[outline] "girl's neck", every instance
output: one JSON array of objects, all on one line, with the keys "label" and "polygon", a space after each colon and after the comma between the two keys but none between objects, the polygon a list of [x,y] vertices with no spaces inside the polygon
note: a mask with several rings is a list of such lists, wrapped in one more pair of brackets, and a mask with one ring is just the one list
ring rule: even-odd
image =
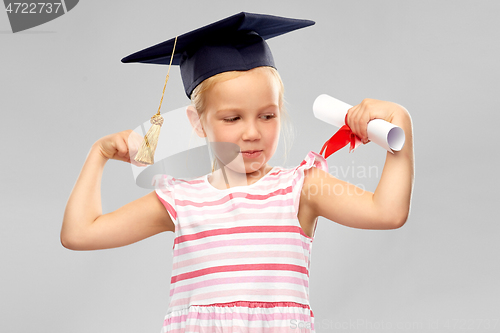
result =
[{"label": "girl's neck", "polygon": [[267,174],[272,168],[272,167],[266,164],[260,169],[252,173],[242,173],[236,172],[227,167],[223,167],[213,172],[208,178],[209,183],[214,187],[218,189],[225,189],[237,186],[245,186],[250,185],[256,182]]}]

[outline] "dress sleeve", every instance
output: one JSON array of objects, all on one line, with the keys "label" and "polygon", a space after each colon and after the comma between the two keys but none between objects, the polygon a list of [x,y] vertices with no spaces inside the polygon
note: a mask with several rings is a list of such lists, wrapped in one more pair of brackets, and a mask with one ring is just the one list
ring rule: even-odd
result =
[{"label": "dress sleeve", "polygon": [[177,225],[177,217],[175,201],[175,190],[174,192],[175,179],[168,175],[162,174],[160,175],[156,175],[153,180],[153,184],[155,187],[155,191],[157,196],[163,205],[164,205],[174,224]]},{"label": "dress sleeve", "polygon": [[296,214],[298,214],[299,205],[300,201],[301,194],[304,182],[304,174],[305,170],[315,167],[320,169],[328,173],[328,167],[327,162],[324,157],[312,151],[310,151],[301,163],[294,169],[292,185],[293,197],[294,206]]}]

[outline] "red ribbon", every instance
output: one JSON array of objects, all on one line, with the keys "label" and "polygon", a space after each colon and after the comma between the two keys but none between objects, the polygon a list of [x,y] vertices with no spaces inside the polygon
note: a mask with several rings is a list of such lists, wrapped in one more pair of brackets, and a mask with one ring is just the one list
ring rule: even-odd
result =
[{"label": "red ribbon", "polygon": [[350,152],[357,148],[361,143],[361,139],[355,135],[347,124],[347,115],[346,113],[345,121],[345,125],[342,126],[330,139],[326,141],[321,150],[319,155],[323,155],[323,152],[325,152],[324,157],[327,158],[334,153],[345,146],[350,143]]}]

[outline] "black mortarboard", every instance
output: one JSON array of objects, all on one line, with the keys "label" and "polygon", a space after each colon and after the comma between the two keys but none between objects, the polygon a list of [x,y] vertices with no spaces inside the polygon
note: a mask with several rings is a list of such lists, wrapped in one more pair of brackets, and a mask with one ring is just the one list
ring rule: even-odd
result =
[{"label": "black mortarboard", "polygon": [[[177,43],[175,47],[172,64],[180,66],[181,74],[186,94],[190,98],[191,94],[195,87],[207,78],[223,72],[238,70],[249,70],[256,67],[265,66],[276,67],[269,47],[264,40],[312,25],[314,21],[242,12],[211,24],[184,34],[177,37]],[[124,63],[136,62],[169,65],[174,47],[175,38],[166,41],[129,55],[121,60]]]}]

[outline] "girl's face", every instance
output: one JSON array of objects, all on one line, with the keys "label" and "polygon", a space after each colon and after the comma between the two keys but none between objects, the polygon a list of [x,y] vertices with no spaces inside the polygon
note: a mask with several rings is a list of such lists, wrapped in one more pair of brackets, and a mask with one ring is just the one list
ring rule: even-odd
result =
[{"label": "girl's face", "polygon": [[[257,171],[263,171],[276,150],[279,141],[280,123],[279,96],[279,86],[275,79],[269,71],[261,70],[251,70],[236,78],[216,83],[207,93],[206,100],[205,121],[203,127],[210,142],[214,144],[216,156],[228,167],[237,172],[253,173]],[[220,153],[223,149],[230,158],[225,162]],[[217,147],[221,147],[218,154]],[[257,153],[245,153],[255,151]]]}]

